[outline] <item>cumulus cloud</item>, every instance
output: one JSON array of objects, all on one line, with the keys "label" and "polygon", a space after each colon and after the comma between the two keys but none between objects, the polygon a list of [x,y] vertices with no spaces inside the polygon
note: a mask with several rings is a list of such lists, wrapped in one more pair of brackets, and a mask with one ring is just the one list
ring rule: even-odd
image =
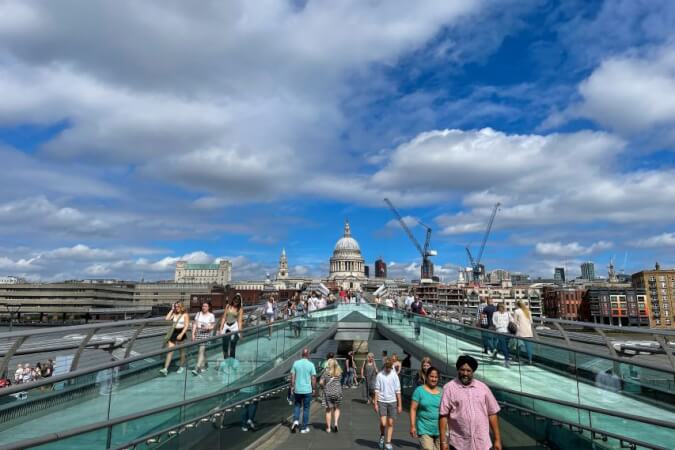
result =
[{"label": "cumulus cloud", "polygon": [[600,241],[587,246],[583,246],[577,242],[573,242],[565,244],[561,242],[541,242],[536,244],[535,251],[538,255],[546,256],[569,257],[585,255],[612,248],[613,244],[610,242],[604,241]]},{"label": "cumulus cloud", "polygon": [[671,247],[675,247],[675,233],[664,233],[644,239],[642,239],[635,241],[634,245],[638,247],[650,248]]},{"label": "cumulus cloud", "polygon": [[[210,193],[194,205],[207,208],[224,203],[274,200],[284,195],[302,195],[307,189],[295,189],[297,175],[350,167],[352,157],[335,149],[339,131],[345,120],[339,106],[348,93],[346,81],[353,72],[371,64],[388,63],[423,44],[445,26],[481,9],[482,2],[417,2],[413,8],[401,1],[371,3],[355,1],[329,3],[257,2],[235,1],[225,5],[207,4],[198,10],[176,3],[119,1],[114,7],[71,1],[57,8],[46,2],[4,2],[3,9],[11,19],[0,21],[0,48],[5,55],[0,64],[0,91],[6,93],[0,106],[0,123],[8,126],[24,123],[50,124],[65,120],[68,127],[43,146],[43,153],[58,159],[136,165],[143,176],[178,184],[190,190]],[[328,192],[339,184],[330,183],[312,192]],[[359,197],[356,189],[348,197]]]},{"label": "cumulus cloud", "polygon": [[579,91],[584,99],[578,109],[578,115],[590,118],[601,124],[625,133],[632,134],[664,126],[673,126],[675,122],[675,46],[663,48],[643,56],[634,56],[616,57],[605,60],[589,77],[580,84]]},{"label": "cumulus cloud", "polygon": [[[445,235],[479,232],[485,229],[494,203],[499,200],[502,204],[495,223],[496,228],[604,221],[626,224],[632,222],[675,220],[675,212],[669,205],[668,195],[675,195],[675,185],[669,181],[675,174],[674,170],[669,169],[622,172],[619,163],[625,151],[625,142],[609,133],[586,131],[540,135],[512,135],[487,128],[479,130],[438,130],[423,133],[394,149],[384,167],[373,175],[372,184],[381,189],[392,189],[396,186],[412,203],[416,193],[423,194],[423,200],[431,198],[460,201],[466,208],[454,214],[441,214],[435,219]],[[422,199],[417,199],[417,205],[422,204]]]}]

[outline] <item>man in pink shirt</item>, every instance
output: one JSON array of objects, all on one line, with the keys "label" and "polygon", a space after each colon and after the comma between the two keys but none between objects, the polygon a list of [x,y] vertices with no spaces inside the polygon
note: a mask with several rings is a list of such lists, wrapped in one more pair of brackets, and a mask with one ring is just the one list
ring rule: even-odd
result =
[{"label": "man in pink shirt", "polygon": [[[456,365],[458,376],[444,385],[439,414],[439,428],[441,444],[441,450],[448,450],[451,446],[458,450],[488,450],[492,448],[496,450],[502,450],[498,418],[497,413],[501,410],[490,389],[484,383],[473,379],[473,375],[478,366],[478,362],[469,355],[461,355],[457,360]],[[495,439],[493,448],[490,438],[490,428]]]}]

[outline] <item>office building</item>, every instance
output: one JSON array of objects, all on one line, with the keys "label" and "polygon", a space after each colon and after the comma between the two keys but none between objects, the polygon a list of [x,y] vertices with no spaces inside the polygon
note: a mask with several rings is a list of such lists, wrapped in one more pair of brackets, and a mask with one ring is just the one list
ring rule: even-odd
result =
[{"label": "office building", "polygon": [[581,277],[582,279],[591,281],[595,280],[595,270],[594,263],[589,261],[590,262],[585,262],[581,264]]},{"label": "office building", "polygon": [[382,259],[381,258],[375,261],[375,278],[387,278],[387,267],[386,262]]},{"label": "office building", "polygon": [[216,264],[194,264],[183,261],[176,262],[175,277],[175,283],[204,284],[212,284],[225,285],[231,281],[232,263],[227,260],[222,260]]},{"label": "office building", "polygon": [[554,278],[555,282],[559,284],[563,284],[566,280],[565,275],[565,269],[562,267],[556,267],[554,270]]}]

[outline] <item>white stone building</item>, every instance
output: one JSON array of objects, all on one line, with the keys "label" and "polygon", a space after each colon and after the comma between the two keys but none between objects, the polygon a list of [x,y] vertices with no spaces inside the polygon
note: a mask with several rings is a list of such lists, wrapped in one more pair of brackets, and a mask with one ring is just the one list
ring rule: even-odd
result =
[{"label": "white stone building", "polygon": [[344,289],[361,289],[361,284],[367,280],[365,273],[365,263],[358,243],[355,239],[351,237],[351,231],[348,219],[345,224],[343,237],[338,240],[334,248],[333,255],[330,259],[330,270],[328,279],[335,282],[338,286]]},{"label": "white stone building", "polygon": [[230,261],[226,260],[222,260],[217,264],[192,264],[185,261],[179,261],[176,263],[175,278],[175,283],[208,284],[215,284],[224,285],[228,284],[231,280],[232,265]]}]

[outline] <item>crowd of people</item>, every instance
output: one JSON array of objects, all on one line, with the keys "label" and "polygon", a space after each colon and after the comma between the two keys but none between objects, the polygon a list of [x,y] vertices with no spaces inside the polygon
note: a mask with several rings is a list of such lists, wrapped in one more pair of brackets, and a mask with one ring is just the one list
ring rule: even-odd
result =
[{"label": "crowd of people", "polygon": [[[471,356],[461,355],[456,362],[457,376],[440,388],[440,370],[433,366],[431,358],[424,357],[415,378],[415,385],[410,404],[410,436],[419,440],[419,448],[425,450],[502,449],[498,415],[500,408],[493,394],[485,384],[473,378],[479,362]],[[290,428],[292,433],[309,434],[309,417],[312,397],[318,393],[325,412],[325,432],[330,433],[339,432],[340,408],[344,386],[343,369],[333,353],[329,353],[326,360],[320,365],[318,375],[315,366],[309,359],[310,351],[304,348],[300,359],[293,364],[291,371],[290,393],[293,404],[293,418]],[[392,439],[397,417],[403,412],[400,375],[402,367],[395,355],[387,357],[385,351],[382,367],[379,371],[373,354],[369,353],[359,372],[366,388],[367,402],[374,409],[379,433],[378,448],[385,450],[393,450]],[[345,367],[353,366],[353,355],[345,359]]]},{"label": "crowd of people", "polygon": [[[192,341],[205,341],[198,347],[197,360],[195,366],[191,371],[193,375],[199,376],[207,369],[206,346],[205,340],[213,336],[222,336],[222,348],[223,360],[235,357],[237,344],[243,337],[245,319],[242,296],[237,293],[224,307],[223,314],[218,321],[212,311],[211,303],[206,301],[201,304],[200,311],[191,319],[184,305],[177,301],[164,318],[172,324],[165,337],[166,345],[171,349],[177,347],[180,352],[179,364],[176,373],[181,374],[186,370],[186,348],[180,344],[185,343],[189,336]],[[273,324],[277,318],[290,319],[290,325],[294,337],[301,337],[303,324],[308,313],[327,307],[329,303],[335,300],[315,292],[311,292],[308,296],[304,297],[297,294],[288,300],[280,307],[277,297],[272,295],[265,301],[260,310],[267,326],[267,338],[272,340]],[[160,370],[161,375],[168,376],[173,354],[173,350],[166,354],[164,365]]]},{"label": "crowd of people", "polygon": [[[477,326],[485,330],[489,330],[494,332],[481,332],[482,345],[484,354],[491,354],[492,359],[496,359],[499,352],[504,357],[504,364],[505,368],[510,368],[510,349],[511,335],[520,338],[533,338],[532,321],[532,316],[528,306],[521,301],[516,302],[516,308],[513,313],[507,312],[503,303],[494,306],[492,299],[487,299],[486,303],[481,304],[478,309]],[[533,361],[532,342],[526,339],[518,339],[518,350],[522,350],[525,354],[530,365]]]},{"label": "crowd of people", "polygon": [[44,378],[48,378],[52,376],[54,371],[54,361],[51,359],[39,362],[33,366],[29,363],[21,363],[17,364],[17,367],[11,380],[7,379],[12,383],[6,383],[6,387],[12,384],[17,385],[37,381]]}]

